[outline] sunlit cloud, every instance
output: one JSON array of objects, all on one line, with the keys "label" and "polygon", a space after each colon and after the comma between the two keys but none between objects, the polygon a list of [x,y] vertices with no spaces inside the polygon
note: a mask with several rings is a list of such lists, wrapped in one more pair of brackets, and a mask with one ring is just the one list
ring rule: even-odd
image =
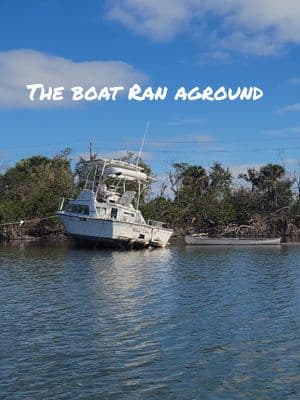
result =
[{"label": "sunlit cloud", "polygon": [[15,50],[0,52],[0,107],[5,108],[37,108],[45,106],[62,106],[71,105],[71,99],[67,98],[63,101],[52,102],[32,101],[29,100],[29,93],[26,87],[27,84],[40,83],[54,87],[63,86],[66,90],[76,85],[87,89],[91,86],[124,86],[125,88],[136,82],[143,82],[147,80],[147,76],[127,63],[116,61],[96,61],[76,62],[69,59],[32,50],[24,49],[26,50]]},{"label": "sunlit cloud", "polygon": [[[163,42],[170,41],[180,34],[188,34],[200,42],[206,43],[210,54],[227,58],[227,51],[264,56],[276,54],[288,44],[300,44],[300,26],[299,22],[300,8],[300,2],[296,0],[287,0],[283,2],[274,2],[274,0],[254,0],[250,1],[238,0],[165,0],[107,0],[108,10],[106,15],[108,19],[119,22],[136,34],[148,37],[152,40]],[[215,20],[213,26],[207,23],[208,18]]]}]

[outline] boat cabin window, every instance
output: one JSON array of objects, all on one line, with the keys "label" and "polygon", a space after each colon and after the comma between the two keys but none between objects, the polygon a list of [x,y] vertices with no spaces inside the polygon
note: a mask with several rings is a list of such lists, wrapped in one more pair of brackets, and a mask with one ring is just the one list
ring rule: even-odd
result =
[{"label": "boat cabin window", "polygon": [[136,221],[136,217],[135,213],[131,212],[123,211],[123,220],[126,222],[134,222]]},{"label": "boat cabin window", "polygon": [[111,211],[111,217],[112,219],[116,219],[118,214],[118,208],[112,208]]},{"label": "boat cabin window", "polygon": [[99,219],[100,218],[104,218],[106,215],[106,208],[104,207],[97,207],[97,211]]},{"label": "boat cabin window", "polygon": [[73,213],[87,215],[89,215],[89,207],[88,205],[70,204],[69,204],[66,210],[67,211]]},{"label": "boat cabin window", "polygon": [[127,216],[128,218],[128,216],[132,218],[136,217],[135,216],[135,214],[133,213],[128,212],[124,212],[124,216]]}]

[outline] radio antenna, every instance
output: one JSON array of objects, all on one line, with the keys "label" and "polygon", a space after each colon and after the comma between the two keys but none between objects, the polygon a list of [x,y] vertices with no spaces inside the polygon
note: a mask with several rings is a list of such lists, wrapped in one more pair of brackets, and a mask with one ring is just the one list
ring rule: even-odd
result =
[{"label": "radio antenna", "polygon": [[94,159],[94,155],[93,144],[91,140],[90,139],[89,146],[89,153],[90,161],[92,161]]},{"label": "radio antenna", "polygon": [[147,122],[143,138],[140,149],[138,155],[136,163],[137,167],[139,162],[140,161],[141,155],[143,151],[144,146],[146,137],[149,129],[150,121],[147,121]]}]

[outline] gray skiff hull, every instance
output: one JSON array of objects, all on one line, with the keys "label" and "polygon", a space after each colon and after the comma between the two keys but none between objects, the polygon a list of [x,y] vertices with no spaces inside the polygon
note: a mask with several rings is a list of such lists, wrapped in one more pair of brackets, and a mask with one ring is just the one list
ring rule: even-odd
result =
[{"label": "gray skiff hull", "polygon": [[246,246],[269,245],[279,245],[281,241],[281,238],[275,238],[253,239],[227,238],[214,238],[202,237],[191,235],[185,235],[185,243],[189,245],[212,245],[241,246]]}]

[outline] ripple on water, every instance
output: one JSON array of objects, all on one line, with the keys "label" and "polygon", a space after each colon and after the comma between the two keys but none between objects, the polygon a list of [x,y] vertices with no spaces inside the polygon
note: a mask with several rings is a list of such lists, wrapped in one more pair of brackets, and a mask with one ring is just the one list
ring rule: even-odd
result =
[{"label": "ripple on water", "polygon": [[300,247],[276,248],[194,248],[177,246],[155,251],[146,250],[129,252],[80,250],[62,245],[43,246],[32,244],[27,246],[7,246],[0,249],[1,276],[0,285],[1,318],[0,367],[1,376],[0,389],[5,398],[22,399],[193,399],[296,399],[299,394],[299,281]]}]

